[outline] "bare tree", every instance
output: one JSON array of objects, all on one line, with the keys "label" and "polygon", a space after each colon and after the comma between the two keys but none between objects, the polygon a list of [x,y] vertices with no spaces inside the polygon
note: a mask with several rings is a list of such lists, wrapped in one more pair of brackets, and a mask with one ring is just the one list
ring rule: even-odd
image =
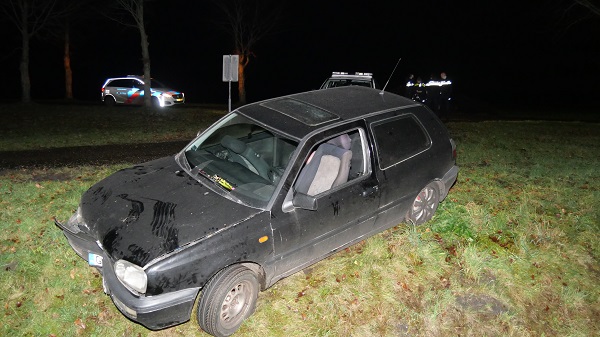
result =
[{"label": "bare tree", "polygon": [[56,32],[56,36],[63,45],[63,62],[65,77],[65,99],[70,100],[74,99],[73,92],[73,73],[71,65],[71,59],[72,41],[71,37],[72,27],[81,24],[83,21],[89,23],[94,14],[97,14],[97,8],[93,8],[94,0],[79,0],[74,2],[67,0],[62,0],[60,3],[63,9],[64,15],[64,20],[60,20],[57,26]]},{"label": "bare tree", "polygon": [[134,23],[127,23],[127,21],[117,19],[117,21],[124,25],[138,29],[140,34],[141,42],[144,81],[144,104],[147,108],[152,106],[151,87],[151,69],[148,37],[146,31],[144,19],[144,4],[150,0],[116,0],[116,2],[121,9],[129,13]]},{"label": "bare tree", "polygon": [[70,24],[66,22],[64,32],[64,45],[63,62],[65,73],[65,97],[68,101],[73,99],[73,83],[72,79],[71,56],[71,52],[70,29]]},{"label": "bare tree", "polygon": [[29,69],[30,40],[43,29],[48,25],[49,21],[62,14],[56,5],[58,0],[4,0],[0,6],[0,10],[16,27],[19,31],[21,36],[21,51],[20,68],[22,95],[21,99],[23,103],[27,103],[31,102],[31,85]]},{"label": "bare tree", "polygon": [[56,30],[58,39],[62,42],[63,48],[63,62],[65,78],[65,99],[70,100],[74,99],[73,90],[73,73],[71,65],[71,50],[72,46],[71,39],[71,27],[85,19],[83,18],[89,17],[83,9],[90,1],[80,1],[67,3],[63,0],[61,4],[65,6],[65,17],[58,25],[59,29]]},{"label": "bare tree", "polygon": [[574,3],[587,9],[594,15],[596,16],[600,16],[600,3],[596,3],[591,0],[574,0]]},{"label": "bare tree", "polygon": [[600,3],[596,0],[557,0],[552,7],[557,14],[558,12],[557,24],[561,27],[559,36],[563,34],[573,26],[581,23],[587,20],[600,17]]},{"label": "bare tree", "polygon": [[254,52],[254,48],[258,42],[273,32],[274,28],[278,25],[283,2],[279,1],[243,0],[214,0],[213,3],[222,10],[225,15],[226,21],[220,25],[231,35],[233,42],[233,54],[239,55],[238,78],[238,84],[239,100],[241,104],[246,104],[245,71],[252,58],[256,56]]}]

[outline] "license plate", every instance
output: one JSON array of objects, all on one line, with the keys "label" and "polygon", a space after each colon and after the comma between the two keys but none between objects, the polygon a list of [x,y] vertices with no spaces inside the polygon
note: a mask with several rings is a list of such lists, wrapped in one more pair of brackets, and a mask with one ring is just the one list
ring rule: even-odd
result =
[{"label": "license plate", "polygon": [[92,253],[88,253],[88,262],[90,266],[95,266],[102,267],[103,257],[100,255],[99,255]]}]

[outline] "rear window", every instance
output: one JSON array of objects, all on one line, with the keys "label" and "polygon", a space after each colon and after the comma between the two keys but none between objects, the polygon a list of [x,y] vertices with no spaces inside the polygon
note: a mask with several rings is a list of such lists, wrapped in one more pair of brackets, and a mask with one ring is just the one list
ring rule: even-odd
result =
[{"label": "rear window", "polygon": [[411,114],[391,118],[371,124],[371,129],[374,135],[378,151],[379,165],[380,169],[384,170],[420,153],[428,148],[431,144],[431,140],[420,122]]}]

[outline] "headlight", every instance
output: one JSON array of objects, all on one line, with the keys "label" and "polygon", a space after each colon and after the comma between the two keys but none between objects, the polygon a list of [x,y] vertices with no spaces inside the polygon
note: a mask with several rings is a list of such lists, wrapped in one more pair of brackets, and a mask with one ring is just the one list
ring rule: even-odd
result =
[{"label": "headlight", "polygon": [[124,260],[118,260],[114,266],[115,273],[118,279],[127,287],[139,293],[143,294],[146,292],[147,284],[147,276],[142,268],[134,264]]},{"label": "headlight", "polygon": [[162,96],[166,98],[172,98],[172,95],[167,93],[163,93]]}]

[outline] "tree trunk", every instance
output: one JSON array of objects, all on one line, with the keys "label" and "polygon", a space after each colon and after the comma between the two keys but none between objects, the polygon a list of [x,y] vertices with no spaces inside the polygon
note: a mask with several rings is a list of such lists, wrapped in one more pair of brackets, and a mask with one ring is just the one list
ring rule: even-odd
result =
[{"label": "tree trunk", "polygon": [[142,55],[144,78],[144,106],[148,108],[152,107],[151,84],[151,66],[150,62],[148,37],[147,36],[145,30],[143,5],[144,1],[139,1],[137,9],[138,22],[138,26],[140,33],[141,41]]},{"label": "tree trunk", "polygon": [[238,84],[239,104],[244,105],[247,103],[245,85],[245,69],[249,62],[249,57],[240,52],[236,52],[239,54],[238,73]]},{"label": "tree trunk", "polygon": [[29,43],[30,39],[28,27],[28,19],[27,15],[29,11],[29,5],[27,1],[24,0],[21,15],[21,20],[22,28],[21,32],[22,36],[22,53],[20,63],[21,84],[22,88],[22,103],[31,103],[31,85],[29,73]]},{"label": "tree trunk", "polygon": [[73,99],[72,72],[70,54],[70,28],[67,22],[65,27],[64,46],[64,55],[65,81],[65,97],[68,101]]}]

